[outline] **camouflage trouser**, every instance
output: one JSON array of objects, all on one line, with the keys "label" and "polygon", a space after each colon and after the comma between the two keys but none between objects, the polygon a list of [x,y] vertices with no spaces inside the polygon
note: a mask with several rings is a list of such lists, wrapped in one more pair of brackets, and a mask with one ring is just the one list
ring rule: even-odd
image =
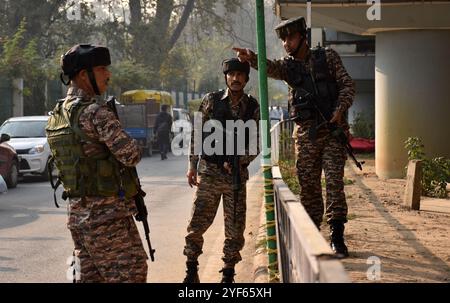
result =
[{"label": "camouflage trouser", "polygon": [[346,157],[346,153],[344,147],[335,138],[331,136],[328,130],[321,128],[318,133],[316,141],[313,143],[309,137],[309,124],[301,125],[297,130],[296,145],[296,149],[297,159],[296,163],[297,171],[300,187],[300,201],[315,224],[319,227],[323,217],[324,209],[322,194],[321,179],[322,169],[324,170],[326,186],[326,214],[328,223],[333,220],[346,222],[347,210],[347,205],[345,197],[343,180]]},{"label": "camouflage trouser", "polygon": [[132,217],[130,216],[108,224],[100,225],[93,227],[89,230],[70,229],[75,246],[75,257],[79,257],[80,267],[80,279],[78,282],[86,283],[93,282],[101,282],[116,283],[120,282],[141,283],[145,283],[147,278],[147,256],[142,244],[136,225]]},{"label": "camouflage trouser", "polygon": [[225,228],[225,238],[222,259],[227,266],[233,266],[241,260],[240,250],[243,248],[245,242],[244,235],[246,216],[246,183],[242,182],[236,210],[236,223],[233,222],[234,212],[234,208],[232,184],[231,176],[225,175],[218,170],[216,175],[202,174],[199,175],[199,184],[194,199],[191,219],[187,228],[188,233],[185,238],[186,244],[183,252],[189,261],[195,261],[202,252],[203,243],[204,243],[203,235],[212,223],[215,217],[220,201],[222,196],[223,201]]}]

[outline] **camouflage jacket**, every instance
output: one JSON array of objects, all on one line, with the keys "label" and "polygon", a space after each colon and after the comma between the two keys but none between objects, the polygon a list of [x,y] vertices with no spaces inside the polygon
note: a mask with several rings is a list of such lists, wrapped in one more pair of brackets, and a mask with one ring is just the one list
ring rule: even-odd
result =
[{"label": "camouflage jacket", "polygon": [[[78,121],[80,129],[85,133],[87,137],[92,138],[92,142],[85,142],[83,149],[84,153],[88,156],[107,148],[117,160],[126,166],[134,166],[140,161],[141,157],[140,151],[137,144],[122,128],[120,123],[111,110],[105,105],[94,103],[85,108]],[[86,197],[85,199],[79,198],[71,198],[68,205],[68,214],[69,212],[68,225],[69,228],[83,228],[83,226],[90,226],[103,224],[109,221],[114,220],[136,214],[137,212],[134,202],[131,200],[122,200],[115,197]],[[75,87],[72,87],[68,89],[67,98],[76,98],[80,97],[84,100],[88,101],[92,100],[84,91]]]},{"label": "camouflage jacket", "polygon": [[[353,102],[355,94],[354,83],[345,68],[340,57],[337,52],[329,48],[326,48],[326,58],[331,76],[335,78],[337,85],[338,93],[338,106],[337,110],[344,114],[349,109]],[[292,57],[288,56],[278,60],[267,60],[267,72],[269,77],[280,80],[287,81],[288,77],[288,70],[287,66],[288,62],[288,58],[292,59]],[[312,64],[311,50],[309,50],[306,55],[304,62],[305,67],[309,69]],[[250,65],[257,70],[257,54],[251,58]]]}]

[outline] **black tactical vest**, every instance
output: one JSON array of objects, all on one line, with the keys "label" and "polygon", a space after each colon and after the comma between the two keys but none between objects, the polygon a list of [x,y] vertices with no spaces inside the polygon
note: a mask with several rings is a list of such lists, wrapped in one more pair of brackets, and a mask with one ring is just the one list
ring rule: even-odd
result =
[{"label": "black tactical vest", "polygon": [[311,60],[312,66],[312,71],[305,67],[303,63],[292,58],[287,59],[288,77],[287,81],[290,88],[289,101],[290,111],[290,115],[298,124],[308,120],[312,120],[321,116],[320,112],[328,122],[338,105],[338,92],[335,78],[331,76],[326,58],[325,48],[319,47],[312,50],[312,56]]},{"label": "black tactical vest", "polygon": [[[247,95],[248,99],[247,107],[243,113],[241,112],[238,118],[233,117],[229,101],[225,99],[221,100],[225,92],[224,90],[212,93],[213,105],[213,111],[211,119],[218,120],[223,131],[222,142],[216,140],[213,144],[221,144],[223,147],[223,155],[206,155],[202,150],[202,158],[209,162],[214,163],[221,167],[230,155],[226,155],[227,151],[227,145],[231,145],[229,140],[235,140],[236,128],[234,134],[227,133],[226,126],[226,121],[229,120],[233,121],[242,120],[244,123],[252,119],[255,111],[259,105],[255,98],[250,95]],[[249,150],[249,139],[251,134],[247,128],[245,128],[245,149]],[[215,130],[214,128],[209,132],[203,131],[203,136],[202,147],[205,139],[212,134]],[[235,148],[237,145],[235,141],[234,143]],[[235,149],[234,154],[238,151]]]}]

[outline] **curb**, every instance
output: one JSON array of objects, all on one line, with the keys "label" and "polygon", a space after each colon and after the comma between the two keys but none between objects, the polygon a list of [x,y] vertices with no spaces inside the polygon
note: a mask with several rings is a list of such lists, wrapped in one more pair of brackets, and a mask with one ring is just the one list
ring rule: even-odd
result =
[{"label": "curb", "polygon": [[[265,241],[266,237],[265,218],[265,207],[263,199],[262,201],[258,233],[256,240],[255,254],[254,258],[253,267],[254,283],[268,283],[269,279],[268,268],[268,257],[266,251]],[[260,245],[262,241],[265,245]]]}]

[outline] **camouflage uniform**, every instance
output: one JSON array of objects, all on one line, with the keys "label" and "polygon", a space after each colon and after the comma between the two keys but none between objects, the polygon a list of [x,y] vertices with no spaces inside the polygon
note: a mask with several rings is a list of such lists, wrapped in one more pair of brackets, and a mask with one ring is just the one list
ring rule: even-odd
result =
[{"label": "camouflage uniform", "polygon": [[[322,167],[325,173],[326,189],[326,214],[328,223],[335,221],[346,222],[347,204],[345,199],[343,179],[346,154],[344,147],[332,136],[327,128],[323,127],[319,129],[315,142],[312,142],[308,134],[313,121],[306,121],[298,124],[295,143],[297,159],[296,164],[300,187],[300,201],[318,228],[323,218],[324,208],[322,194],[321,181]],[[336,81],[338,93],[338,110],[345,116],[347,109],[352,105],[355,92],[353,81],[345,69],[339,56],[334,50],[326,48],[326,57],[329,73]],[[270,77],[288,82],[288,65],[291,57],[286,57],[280,60],[267,60],[267,72]],[[312,64],[311,51],[308,51],[303,63],[306,69],[310,69]],[[255,54],[250,63],[253,68],[257,68],[257,58]],[[350,129],[344,118],[341,126],[346,130]],[[290,86],[290,106],[293,101],[292,90]]]},{"label": "camouflage uniform", "polygon": [[[183,254],[187,256],[188,261],[196,261],[198,257],[202,252],[203,242],[203,235],[212,223],[216,214],[221,197],[223,198],[223,203],[225,226],[225,238],[223,250],[223,260],[226,267],[232,267],[242,259],[239,252],[243,248],[245,240],[244,234],[246,219],[246,182],[249,177],[247,166],[257,156],[248,154],[240,156],[240,162],[245,168],[241,168],[241,179],[242,183],[240,188],[239,197],[236,209],[236,223],[233,222],[234,214],[234,206],[232,184],[232,176],[226,172],[216,164],[204,160],[194,153],[194,141],[195,135],[193,131],[191,138],[191,152],[189,158],[189,163],[190,169],[198,169],[198,180],[199,184],[195,194],[190,222],[187,228],[188,233],[185,239],[186,243]],[[213,116],[213,101],[212,94],[208,94],[204,97],[199,109],[203,116],[202,125]],[[234,119],[240,119],[245,111],[249,100],[249,96],[244,94],[236,107],[231,106],[231,111]],[[259,105],[254,112],[252,118],[259,124]],[[227,102],[231,102],[227,89],[220,101]],[[258,143],[259,141],[259,131],[258,133]]]},{"label": "camouflage uniform", "polygon": [[[147,256],[142,244],[139,234],[132,216],[137,213],[134,201],[117,197],[96,197],[88,196],[84,198],[70,198],[68,206],[68,228],[70,229],[75,246],[75,256],[80,259],[81,273],[80,282],[128,282],[141,283],[146,282],[147,274]],[[136,142],[129,137],[121,127],[113,112],[105,106],[94,103],[85,108],[78,121],[80,129],[93,141],[84,143],[83,150],[87,156],[94,154],[99,150],[108,149],[117,160],[126,166],[135,166],[140,160],[141,156]],[[87,101],[91,101],[84,92],[74,87],[68,89],[67,99],[75,99],[80,97]]]}]

